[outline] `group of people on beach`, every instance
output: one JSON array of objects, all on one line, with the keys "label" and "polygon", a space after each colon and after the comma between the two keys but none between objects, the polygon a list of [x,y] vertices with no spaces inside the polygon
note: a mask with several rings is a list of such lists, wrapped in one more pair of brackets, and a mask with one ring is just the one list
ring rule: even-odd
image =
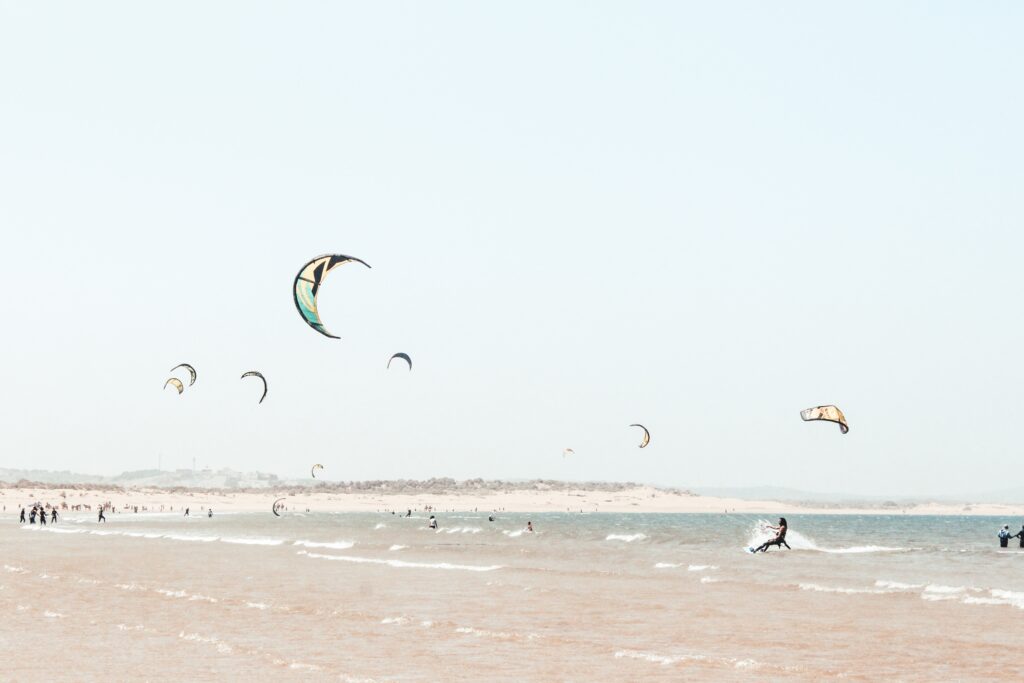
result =
[{"label": "group of people on beach", "polygon": [[1024,525],[1021,526],[1021,530],[1015,534],[1011,534],[1009,525],[1004,525],[998,534],[999,541],[1002,548],[1007,548],[1011,538],[1020,538],[1020,548],[1024,548]]},{"label": "group of people on beach", "polygon": [[[39,504],[34,504],[32,507],[28,517],[28,524],[36,524],[37,517],[41,525],[47,525],[47,513],[45,508]],[[58,522],[58,512],[56,507],[50,507],[50,524]],[[26,523],[26,511],[23,506],[20,511],[19,523]]]}]

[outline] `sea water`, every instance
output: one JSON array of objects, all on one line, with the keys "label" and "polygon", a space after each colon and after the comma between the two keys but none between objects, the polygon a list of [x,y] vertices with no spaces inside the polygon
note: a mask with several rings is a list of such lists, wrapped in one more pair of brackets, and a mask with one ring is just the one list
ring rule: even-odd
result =
[{"label": "sea water", "polygon": [[438,513],[439,529],[429,529],[423,514],[408,518],[388,514],[264,512],[184,518],[174,514],[113,514],[107,524],[75,515],[47,527],[6,524],[0,530],[4,555],[0,573],[0,639],[6,653],[1,678],[114,679],[134,678],[407,681],[464,680],[818,680],[832,678],[871,680],[1021,679],[1022,671],[1007,654],[1024,646],[1024,548],[999,549],[995,534],[1004,522],[1019,529],[1019,521],[980,517],[790,515],[789,549],[751,555],[746,549],[766,538],[764,519],[752,514],[498,514],[492,523],[486,513]]}]

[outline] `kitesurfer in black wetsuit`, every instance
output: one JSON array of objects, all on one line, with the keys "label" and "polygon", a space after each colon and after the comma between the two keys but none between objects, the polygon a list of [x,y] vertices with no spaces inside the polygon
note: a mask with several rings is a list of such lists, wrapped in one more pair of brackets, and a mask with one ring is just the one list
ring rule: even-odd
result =
[{"label": "kitesurfer in black wetsuit", "polygon": [[767,548],[773,546],[784,546],[788,549],[791,549],[786,542],[785,538],[788,528],[787,520],[783,517],[779,518],[778,526],[768,526],[767,528],[777,531],[776,536],[752,551],[753,552],[766,552]]}]

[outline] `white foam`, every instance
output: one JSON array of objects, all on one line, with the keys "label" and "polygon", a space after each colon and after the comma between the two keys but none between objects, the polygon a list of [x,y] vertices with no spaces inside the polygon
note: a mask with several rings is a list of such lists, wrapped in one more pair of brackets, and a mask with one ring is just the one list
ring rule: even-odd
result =
[{"label": "white foam", "polygon": [[636,533],[634,534],[610,534],[604,539],[607,541],[612,541],[614,540],[626,542],[633,542],[639,540],[643,540],[648,537],[642,533]]},{"label": "white foam", "polygon": [[923,593],[919,596],[923,599],[929,601],[935,601],[958,600],[957,596],[953,595],[943,594]]},{"label": "white foam", "polygon": [[48,611],[44,611],[44,617],[51,618],[64,618],[65,616],[64,614],[47,610]]},{"label": "white foam", "polygon": [[226,537],[223,537],[219,540],[224,543],[247,545],[272,546],[278,546],[282,544],[283,540],[263,538]]},{"label": "white foam", "polygon": [[877,580],[874,585],[877,587],[890,589],[898,591],[906,591],[920,589],[925,586],[922,584],[912,584],[883,580]]},{"label": "white foam", "polygon": [[719,566],[713,565],[689,565],[687,570],[691,572],[700,572],[710,570],[717,570]]},{"label": "white foam", "polygon": [[523,636],[517,633],[511,632],[495,632],[482,629],[478,629],[471,627],[457,627],[454,632],[458,633],[501,640],[510,640],[524,638],[527,640],[534,640],[540,637],[537,633],[528,633]]},{"label": "white foam", "polygon": [[404,625],[410,623],[410,618],[403,616],[397,617],[389,617],[382,619],[381,624],[389,624]]},{"label": "white foam", "polygon": [[516,538],[522,536],[525,530],[517,530],[515,531],[503,530],[503,534],[511,538]]},{"label": "white foam", "polygon": [[1010,604],[1020,609],[1024,609],[1024,592],[1018,592],[999,589],[991,589],[990,593],[993,597],[1004,601],[1004,604]]},{"label": "white foam", "polygon": [[261,602],[257,603],[247,601],[245,604],[247,607],[261,610],[265,610],[269,608],[269,605]]},{"label": "white foam", "polygon": [[665,665],[688,661],[704,661],[708,657],[701,655],[681,655],[671,656],[645,652],[629,651],[618,651],[613,655],[618,659],[624,658],[635,659]]},{"label": "white foam", "polygon": [[168,596],[166,597],[183,598],[189,595],[183,590],[176,591],[172,591],[165,589],[157,589],[156,592],[163,595]]},{"label": "white foam", "polygon": [[382,529],[387,527],[387,525],[383,523],[379,523],[373,528],[378,529]]},{"label": "white foam", "polygon": [[936,584],[930,584],[924,587],[924,592],[935,594],[955,594],[962,593],[968,590],[968,587],[962,586],[951,586]]},{"label": "white foam", "polygon": [[27,573],[28,570],[24,569],[23,567],[15,566],[4,564],[3,567],[5,571],[13,573]]},{"label": "white foam", "polygon": [[214,536],[196,536],[190,535],[166,534],[161,536],[162,538],[170,540],[189,542],[212,542],[218,540],[218,537]]},{"label": "white foam", "polygon": [[855,588],[823,586],[818,584],[810,583],[800,583],[798,585],[801,590],[832,593],[847,594],[885,594],[892,591],[882,589],[875,589]]},{"label": "white foam", "polygon": [[443,531],[448,534],[461,533],[465,533],[476,534],[481,532],[483,528],[477,527],[454,527],[450,528],[442,528],[437,531],[439,532]]},{"label": "white foam", "polygon": [[681,564],[660,562],[654,565],[654,568],[658,569],[677,568],[682,566]]},{"label": "white foam", "polygon": [[709,576],[705,576],[700,579],[700,583],[705,584],[716,583],[721,582],[721,579],[716,578]]},{"label": "white foam", "polygon": [[297,553],[312,558],[355,563],[378,564],[389,566],[395,568],[416,568],[471,571],[478,572],[484,572],[502,569],[502,565],[466,565],[446,563],[425,563],[396,560],[389,560],[351,556],[328,555],[315,553],[308,553],[304,550]]},{"label": "white foam", "polygon": [[405,545],[395,544],[391,546],[390,545],[389,551],[397,551],[402,550],[407,548],[409,547]]},{"label": "white foam", "polygon": [[324,548],[342,550],[353,548],[355,543],[351,541],[323,542],[317,542],[305,540],[298,540],[293,543],[293,545],[311,548]]}]

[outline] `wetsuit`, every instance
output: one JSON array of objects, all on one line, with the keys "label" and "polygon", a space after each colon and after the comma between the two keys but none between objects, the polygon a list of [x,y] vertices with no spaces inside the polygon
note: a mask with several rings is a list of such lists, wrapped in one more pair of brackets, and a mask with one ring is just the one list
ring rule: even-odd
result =
[{"label": "wetsuit", "polygon": [[25,523],[26,519],[25,511],[22,507],[20,514],[20,523]]}]

